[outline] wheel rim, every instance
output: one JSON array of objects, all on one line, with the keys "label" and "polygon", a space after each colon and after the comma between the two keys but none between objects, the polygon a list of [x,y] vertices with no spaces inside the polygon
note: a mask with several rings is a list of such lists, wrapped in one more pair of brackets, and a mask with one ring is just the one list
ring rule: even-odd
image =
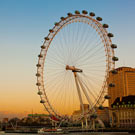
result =
[{"label": "wheel rim", "polygon": [[[50,114],[55,116],[59,119],[66,119],[64,120],[70,119],[71,121],[71,116],[74,110],[79,110],[80,106],[78,100],[75,83],[74,82],[74,78],[72,72],[66,71],[65,68],[66,65],[70,65],[75,66],[84,70],[84,74],[79,75],[80,80],[86,87],[90,87],[90,83],[98,82],[97,79],[99,77],[99,73],[94,79],[90,81],[89,77],[98,73],[98,66],[101,68],[102,65],[96,65],[96,63],[100,62],[101,55],[105,55],[103,59],[104,63],[102,63],[104,68],[102,71],[103,72],[102,77],[100,84],[96,85],[100,88],[87,88],[90,89],[98,89],[96,94],[91,90],[91,94],[89,95],[92,101],[92,106],[88,112],[93,108],[98,105],[103,104],[104,100],[104,96],[107,91],[107,80],[109,71],[113,69],[115,65],[111,58],[114,56],[114,51],[110,47],[112,43],[110,38],[107,35],[107,31],[103,28],[101,23],[91,17],[84,15],[80,15],[75,15],[69,16],[65,18],[58,23],[56,23],[53,29],[48,35],[49,40],[45,40],[44,44],[45,48],[42,48],[40,54],[43,57],[39,57],[38,65],[42,65],[36,71],[41,75],[37,77],[37,82],[40,83],[39,91],[42,91],[41,100],[45,101],[44,106],[49,113]],[[90,45],[88,38],[89,32],[91,32],[88,27],[96,33],[96,38],[99,38],[90,42],[95,42],[91,48],[87,45],[86,40]],[[70,94],[65,89],[62,94],[62,89],[65,88],[72,89],[72,99]],[[85,36],[80,39],[79,35],[80,29],[84,29],[89,31],[84,31],[80,33]],[[94,59],[90,62],[88,58],[92,58],[93,54],[97,61]],[[82,92],[84,103],[87,103],[85,97]],[[82,44],[86,44],[80,50],[78,49]],[[98,51],[104,51],[104,53],[99,54]],[[90,50],[92,50],[90,54],[86,55]],[[81,114],[80,117],[77,117],[78,121],[82,116]],[[75,41],[78,42],[76,47],[75,45]],[[96,47],[98,49],[93,52],[92,52]],[[92,34],[90,37],[95,39]],[[78,103],[74,104],[75,99]],[[92,73],[92,67],[95,71]],[[82,62],[78,62],[78,58]],[[87,69],[91,68],[91,72]],[[103,43],[100,49],[99,46]],[[84,24],[80,26],[81,22]],[[71,47],[71,40],[73,45]],[[71,97],[68,100],[67,97]],[[65,98],[68,101],[64,101]],[[60,91],[55,91],[58,89]],[[74,98],[74,100],[70,101]],[[65,36],[64,34],[65,31]],[[71,34],[72,31],[72,36]]]}]

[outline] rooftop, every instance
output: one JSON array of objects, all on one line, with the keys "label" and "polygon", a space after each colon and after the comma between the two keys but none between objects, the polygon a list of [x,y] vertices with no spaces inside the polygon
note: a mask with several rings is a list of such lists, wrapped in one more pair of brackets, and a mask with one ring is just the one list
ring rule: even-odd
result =
[{"label": "rooftop", "polygon": [[117,97],[114,102],[111,106],[116,105],[121,105],[126,104],[124,105],[129,104],[135,104],[135,95],[130,95],[128,96],[122,97],[121,101],[120,98],[121,97]]}]

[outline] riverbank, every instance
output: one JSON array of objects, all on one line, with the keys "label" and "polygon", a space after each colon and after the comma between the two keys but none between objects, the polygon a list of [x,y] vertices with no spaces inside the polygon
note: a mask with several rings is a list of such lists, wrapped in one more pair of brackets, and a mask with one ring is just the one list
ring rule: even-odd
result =
[{"label": "riverbank", "polygon": [[[86,133],[97,133],[97,132],[101,134],[102,133],[115,133],[113,132],[118,133],[131,133],[135,134],[135,129],[120,129],[112,128],[108,129],[110,128],[104,129],[100,129],[93,131],[95,130],[85,129],[71,128],[69,129],[65,128],[67,129],[63,129],[63,134],[66,133],[70,133],[68,134],[73,133],[83,133],[81,132]],[[33,129],[29,128],[31,129],[24,129],[10,130],[12,129],[8,130],[5,130],[5,133],[23,133],[26,134],[24,133],[29,134],[27,133],[32,134],[37,134],[38,133],[38,129]]]}]

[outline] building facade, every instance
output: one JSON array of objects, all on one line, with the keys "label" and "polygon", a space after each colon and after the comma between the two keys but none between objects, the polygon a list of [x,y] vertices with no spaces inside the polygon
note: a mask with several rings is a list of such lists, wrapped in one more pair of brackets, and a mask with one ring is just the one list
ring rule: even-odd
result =
[{"label": "building facade", "polygon": [[109,125],[109,111],[108,107],[104,107],[104,109],[100,110],[102,109],[97,109],[97,114],[99,119],[102,120],[102,121],[106,127]]},{"label": "building facade", "polygon": [[109,107],[111,107],[111,106],[117,97],[121,98],[119,99],[122,100],[122,97],[131,95],[135,95],[135,68],[127,67],[121,67],[116,69],[117,72],[113,73],[114,72],[110,71],[109,76],[109,83],[108,94],[112,97],[109,100]]},{"label": "building facade", "polygon": [[[75,110],[72,115],[72,119],[75,120],[77,120],[80,116],[82,113],[82,109],[80,104],[80,110]],[[89,104],[83,104],[84,109],[84,113],[88,112],[89,108]]]},{"label": "building facade", "polygon": [[111,115],[112,123],[111,123],[113,127],[128,128],[135,128],[135,96],[125,96],[127,97],[123,97],[121,101],[119,97],[118,97],[111,106]]}]

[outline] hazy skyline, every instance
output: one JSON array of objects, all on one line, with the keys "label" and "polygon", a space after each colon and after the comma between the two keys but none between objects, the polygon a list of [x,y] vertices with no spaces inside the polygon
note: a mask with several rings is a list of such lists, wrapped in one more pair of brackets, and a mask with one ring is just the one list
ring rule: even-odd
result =
[{"label": "hazy skyline", "polygon": [[134,4],[135,6],[135,1],[131,0],[116,0],[112,1],[102,0],[103,1],[95,0],[69,0],[65,1],[61,0],[28,0],[30,1],[25,0],[21,1],[13,0],[0,0],[0,54],[1,68],[0,72],[1,76],[0,79],[1,83],[0,88],[0,112],[19,113],[32,113],[32,109],[34,113],[43,113],[44,108],[39,102],[40,100],[37,94],[36,79],[35,75],[36,73],[36,66],[38,59],[38,55],[40,52],[40,47],[44,41],[44,37],[48,34],[48,30],[54,26],[54,22],[59,21],[61,16],[67,16],[67,13],[70,12],[74,13],[75,9],[81,11],[84,9],[91,13],[91,11],[95,12],[96,16],[101,16],[103,19],[103,23],[107,23],[110,27],[109,26],[108,32],[114,33],[114,37],[112,40],[113,43],[118,45],[118,49],[116,50],[116,54],[119,58],[119,62],[117,62],[116,67],[123,66],[128,66],[135,67],[134,58],[135,58],[135,54],[134,52],[135,48],[134,44],[135,40],[134,36],[135,34],[135,29],[134,25],[135,19],[135,11]]}]

